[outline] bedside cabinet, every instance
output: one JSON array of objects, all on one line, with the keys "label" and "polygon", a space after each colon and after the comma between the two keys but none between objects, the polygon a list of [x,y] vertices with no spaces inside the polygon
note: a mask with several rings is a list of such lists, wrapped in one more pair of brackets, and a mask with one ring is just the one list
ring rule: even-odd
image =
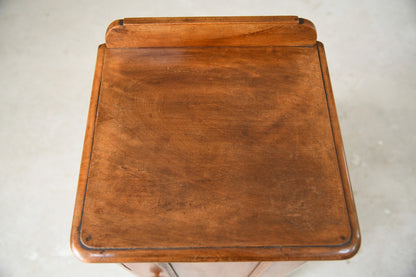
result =
[{"label": "bedside cabinet", "polygon": [[359,228],[329,76],[323,44],[316,41],[316,30],[310,21],[293,16],[260,17],[129,18],[115,21],[107,28],[105,44],[99,46],[89,112],[71,235],[71,246],[76,257],[85,262],[104,263],[121,263],[128,269],[146,276],[257,276],[274,272],[272,276],[282,276],[306,261],[346,259],[357,253],[360,243]]}]

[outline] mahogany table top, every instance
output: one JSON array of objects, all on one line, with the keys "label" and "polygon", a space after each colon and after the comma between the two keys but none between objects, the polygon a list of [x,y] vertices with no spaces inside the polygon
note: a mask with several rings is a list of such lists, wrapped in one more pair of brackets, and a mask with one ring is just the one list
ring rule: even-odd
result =
[{"label": "mahogany table top", "polygon": [[350,257],[358,251],[360,240],[358,224],[323,46],[316,38],[315,28],[311,22],[291,16],[277,17],[139,18],[116,21],[109,26],[105,43],[99,47],[74,216],[71,243],[75,255],[86,262],[128,262],[257,261],[342,259]]}]

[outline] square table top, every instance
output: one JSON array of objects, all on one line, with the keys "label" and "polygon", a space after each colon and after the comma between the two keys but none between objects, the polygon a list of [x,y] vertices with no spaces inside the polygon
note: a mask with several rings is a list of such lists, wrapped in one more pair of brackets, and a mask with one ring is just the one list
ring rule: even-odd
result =
[{"label": "square table top", "polygon": [[75,255],[86,262],[157,262],[302,260],[341,259],[351,257],[358,251],[360,240],[358,224],[323,46],[317,39],[312,22],[294,17],[277,17],[138,18],[115,21],[108,28],[105,44],[99,47],[74,215],[71,243]]}]

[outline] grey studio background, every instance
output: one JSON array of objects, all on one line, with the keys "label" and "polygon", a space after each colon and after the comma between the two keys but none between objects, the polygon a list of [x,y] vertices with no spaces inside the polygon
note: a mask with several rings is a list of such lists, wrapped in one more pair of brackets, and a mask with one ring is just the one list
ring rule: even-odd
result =
[{"label": "grey studio background", "polygon": [[315,24],[319,40],[325,44],[327,57],[362,233],[362,246],[358,254],[349,261],[310,262],[291,275],[295,277],[312,276],[416,276],[416,88],[416,1],[234,1],[201,1],[193,0],[165,1],[51,1],[0,0],[0,276],[133,276],[117,264],[84,264],[74,258],[69,248],[69,237],[94,68],[98,44],[103,43],[106,28],[112,20],[127,17],[256,15],[297,15],[311,20]]}]

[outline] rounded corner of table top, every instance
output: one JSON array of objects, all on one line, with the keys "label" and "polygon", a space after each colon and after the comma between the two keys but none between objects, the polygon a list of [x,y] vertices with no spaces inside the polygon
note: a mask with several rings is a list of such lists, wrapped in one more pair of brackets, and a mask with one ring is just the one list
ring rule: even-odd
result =
[{"label": "rounded corner of table top", "polygon": [[70,244],[71,250],[74,256],[79,260],[83,262],[88,263],[97,262],[97,259],[93,252],[87,247],[85,246],[81,240],[77,231],[73,231],[71,235]]}]

